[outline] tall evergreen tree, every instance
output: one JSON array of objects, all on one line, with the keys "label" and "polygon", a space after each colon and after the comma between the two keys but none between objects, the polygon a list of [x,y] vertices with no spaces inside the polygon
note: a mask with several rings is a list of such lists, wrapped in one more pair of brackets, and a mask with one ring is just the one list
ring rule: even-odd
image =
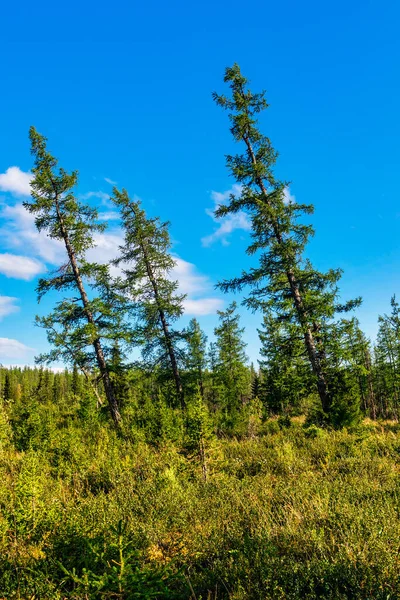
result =
[{"label": "tall evergreen tree", "polygon": [[379,326],[375,348],[375,363],[374,367],[376,384],[379,400],[379,407],[380,416],[385,418],[390,417],[397,416],[399,411],[400,395],[400,307],[394,295],[391,299],[391,313],[378,317]]},{"label": "tall evergreen tree", "polygon": [[230,130],[235,141],[244,143],[245,153],[227,157],[227,167],[242,189],[238,196],[231,195],[229,202],[216,210],[216,217],[223,217],[243,210],[250,216],[252,228],[252,242],[247,251],[251,255],[259,252],[259,264],[239,277],[219,283],[224,291],[241,290],[244,286],[251,285],[251,291],[245,302],[250,309],[261,309],[287,325],[290,330],[296,328],[303,339],[324,413],[328,416],[336,395],[345,391],[338,389],[336,375],[332,368],[323,342],[335,326],[335,313],[350,310],[359,304],[360,299],[341,305],[338,301],[338,284],[341,274],[341,270],[331,270],[326,273],[318,272],[304,256],[304,250],[309,238],[313,233],[312,227],[301,222],[300,218],[313,212],[313,206],[299,204],[291,200],[287,193],[287,182],[278,180],[273,171],[277,154],[268,138],[261,134],[257,126],[257,115],[268,107],[264,92],[254,94],[247,87],[247,80],[241,73],[239,65],[226,69],[224,80],[231,88],[231,98],[214,93],[213,97],[217,104],[228,111],[231,124]]},{"label": "tall evergreen tree", "polygon": [[269,412],[275,414],[298,408],[301,402],[309,393],[311,371],[306,356],[302,337],[298,335],[296,328],[289,328],[270,314],[264,314],[263,325],[258,331],[261,344],[260,353],[261,357],[260,366],[263,377],[262,385],[260,387],[260,397]]},{"label": "tall evergreen tree", "polygon": [[173,377],[178,400],[184,409],[185,404],[184,395],[179,366],[179,344],[183,339],[182,333],[171,326],[183,313],[183,305],[184,295],[178,294],[178,282],[170,280],[169,275],[176,263],[170,253],[171,245],[168,228],[169,224],[161,222],[159,218],[148,218],[139,200],[131,200],[125,189],[121,192],[114,188],[112,201],[120,208],[125,234],[124,244],[120,249],[120,255],[115,264],[122,265],[125,281],[124,287],[130,298],[137,302],[138,335],[144,346],[143,355],[154,363],[162,364],[168,359]]},{"label": "tall evergreen tree", "polygon": [[3,388],[3,400],[7,402],[11,401],[12,399],[12,389],[10,373],[8,369],[7,369],[5,374],[5,378]]},{"label": "tall evergreen tree", "polygon": [[[85,257],[87,250],[95,246],[94,235],[105,228],[97,219],[97,211],[79,201],[73,192],[77,182],[77,172],[68,173],[63,169],[58,167],[58,162],[47,150],[46,139],[32,127],[30,131],[31,151],[34,157],[33,179],[31,183],[31,201],[24,202],[25,208],[36,217],[35,221],[38,230],[46,232],[49,237],[64,243],[68,261],[54,273],[39,281],[38,290],[39,301],[49,291],[67,292],[72,289],[78,297],[64,298],[47,317],[37,319],[37,323],[48,331],[49,340],[53,345],[53,350],[48,354],[41,357],[43,362],[61,359],[67,360],[72,364],[96,365],[100,373],[109,407],[115,425],[119,426],[121,418],[111,379],[107,362],[107,345],[104,340],[114,335],[120,324],[121,314],[121,307],[112,307],[104,301],[104,291],[110,283],[108,266],[88,262]],[[95,291],[101,290],[101,294],[91,298],[88,291],[89,287]]]},{"label": "tall evergreen tree", "polygon": [[357,383],[359,390],[359,394],[364,412],[373,418],[376,418],[375,392],[373,382],[373,377],[371,351],[371,343],[361,329],[358,319],[354,318],[347,321],[344,331],[344,338],[347,349],[346,361],[349,370]]},{"label": "tall evergreen tree", "polygon": [[235,412],[248,394],[250,385],[248,370],[246,366],[247,358],[245,352],[246,345],[242,338],[244,328],[240,328],[240,318],[236,311],[237,307],[236,302],[232,302],[225,311],[217,311],[219,318],[219,324],[214,331],[216,338],[216,346],[218,353],[216,369],[216,373],[218,381],[223,390],[225,407],[229,413]]},{"label": "tall evergreen tree", "polygon": [[81,383],[79,375],[79,371],[77,366],[75,362],[73,366],[72,376],[71,387],[71,391],[73,395],[78,396],[81,390]]},{"label": "tall evergreen tree", "polygon": [[214,410],[216,409],[216,404],[218,400],[219,396],[219,386],[217,374],[218,368],[218,351],[217,346],[215,342],[211,342],[208,349],[207,356],[207,361],[210,373],[211,384],[210,397]]},{"label": "tall evergreen tree", "polygon": [[186,369],[188,372],[191,383],[198,386],[202,400],[204,400],[204,377],[207,365],[207,357],[206,353],[207,337],[201,328],[196,318],[192,318],[186,331],[187,346],[186,361]]}]

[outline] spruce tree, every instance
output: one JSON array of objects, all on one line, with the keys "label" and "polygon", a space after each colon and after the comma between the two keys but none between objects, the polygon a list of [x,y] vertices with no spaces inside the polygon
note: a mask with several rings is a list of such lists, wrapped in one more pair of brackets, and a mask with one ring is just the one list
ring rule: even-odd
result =
[{"label": "spruce tree", "polygon": [[347,349],[346,361],[350,372],[357,383],[359,390],[359,394],[364,412],[374,419],[376,418],[375,391],[374,389],[372,368],[371,347],[370,341],[363,332],[360,327],[358,319],[354,318],[347,321],[344,331],[344,337]]},{"label": "spruce tree", "polygon": [[214,411],[216,409],[216,405],[218,401],[220,393],[220,387],[218,381],[218,377],[217,373],[218,369],[218,351],[217,346],[215,342],[211,342],[208,349],[207,356],[207,361],[210,373],[211,385],[210,396]]},{"label": "spruce tree", "polygon": [[74,362],[73,368],[71,384],[71,391],[74,396],[78,396],[81,390],[81,383],[79,375],[79,371],[77,366]]},{"label": "spruce tree", "polygon": [[[119,426],[121,418],[110,376],[104,339],[114,335],[120,324],[121,314],[121,307],[111,307],[102,297],[110,279],[108,266],[88,262],[85,257],[87,250],[95,246],[94,237],[96,233],[104,230],[104,225],[98,222],[96,210],[78,200],[74,192],[78,177],[77,172],[68,173],[63,169],[58,167],[58,161],[47,150],[46,139],[31,126],[30,132],[31,150],[34,157],[33,178],[31,182],[31,201],[24,202],[25,208],[36,217],[35,221],[38,231],[45,231],[49,237],[64,243],[67,257],[66,263],[50,276],[39,281],[38,290],[39,301],[47,292],[54,291],[65,293],[71,291],[75,293],[74,297],[62,299],[48,317],[37,318],[37,324],[47,329],[49,341],[54,344],[51,352],[41,357],[43,363],[60,359],[90,367],[96,365],[100,373],[109,407],[115,425]],[[90,297],[88,289],[95,291],[101,289],[101,295]]]},{"label": "spruce tree", "polygon": [[5,375],[5,379],[3,389],[3,399],[6,403],[12,400],[12,390],[10,373],[8,369],[7,368]]},{"label": "spruce tree", "polygon": [[258,265],[234,279],[221,282],[220,287],[225,291],[239,291],[247,285],[252,288],[244,304],[253,310],[260,309],[287,326],[293,335],[302,337],[324,414],[328,420],[335,394],[343,395],[347,391],[338,388],[338,379],[324,346],[324,341],[335,327],[335,314],[355,308],[360,302],[359,298],[342,306],[338,300],[338,284],[341,274],[339,269],[321,273],[304,256],[305,247],[313,231],[312,227],[301,221],[302,217],[312,213],[314,207],[297,203],[289,199],[287,193],[288,183],[277,178],[273,171],[277,154],[268,138],[259,131],[257,122],[258,114],[268,107],[264,92],[253,94],[247,87],[247,79],[241,74],[240,67],[236,64],[226,70],[224,80],[231,89],[231,97],[214,93],[213,98],[217,104],[228,111],[231,124],[230,130],[235,141],[244,144],[244,154],[227,155],[227,167],[242,190],[237,196],[231,195],[229,202],[216,209],[216,217],[222,217],[242,211],[247,213],[251,221],[252,242],[246,251],[251,255],[259,254]]},{"label": "spruce tree", "polygon": [[176,394],[182,408],[186,407],[179,366],[179,344],[183,339],[183,333],[172,328],[172,324],[183,314],[183,301],[185,296],[178,293],[178,282],[170,280],[169,275],[176,263],[170,253],[171,245],[168,228],[170,223],[161,222],[159,218],[148,218],[139,201],[130,199],[126,190],[118,191],[115,187],[112,200],[120,208],[125,235],[124,244],[120,249],[120,255],[114,264],[122,266],[124,277],[124,288],[130,300],[136,302],[137,335],[143,346],[143,356],[153,364],[163,365],[168,360],[175,384]]},{"label": "spruce tree", "polygon": [[198,386],[201,397],[204,401],[204,379],[207,363],[206,347],[207,343],[207,337],[202,330],[196,318],[192,318],[186,330],[187,349],[186,356],[186,369],[189,375],[190,383],[196,387]]},{"label": "spruce tree", "polygon": [[250,385],[248,370],[246,366],[247,358],[245,352],[246,345],[242,338],[244,328],[240,328],[240,318],[237,312],[237,306],[236,302],[232,302],[225,311],[217,311],[219,318],[219,324],[214,331],[216,338],[217,357],[216,372],[217,379],[221,387],[224,398],[224,407],[228,413],[234,414],[248,394]]},{"label": "spruce tree", "polygon": [[379,326],[375,348],[375,376],[378,388],[380,416],[385,418],[397,416],[399,411],[400,397],[400,308],[395,296],[391,297],[391,312],[389,315],[385,314],[378,318]]},{"label": "spruce tree", "polygon": [[311,373],[309,367],[302,337],[297,335],[293,328],[288,329],[287,325],[280,322],[271,314],[265,314],[262,327],[258,331],[261,344],[260,353],[261,357],[260,366],[263,377],[260,387],[260,398],[268,412],[275,414],[291,412],[299,408],[300,404],[309,394]]}]

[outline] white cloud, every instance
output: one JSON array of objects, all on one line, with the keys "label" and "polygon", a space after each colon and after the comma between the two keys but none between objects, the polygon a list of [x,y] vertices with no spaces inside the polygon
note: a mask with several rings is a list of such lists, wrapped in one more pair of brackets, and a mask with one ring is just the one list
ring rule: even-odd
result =
[{"label": "white cloud", "polygon": [[108,263],[119,255],[119,248],[124,242],[122,231],[118,228],[116,228],[106,233],[96,233],[94,236],[95,247],[88,250],[87,257],[89,261],[98,262],[102,264]]},{"label": "white cloud", "polygon": [[284,202],[287,204],[295,203],[296,201],[295,196],[292,194],[291,193],[289,187],[285,187],[284,190]]},{"label": "white cloud", "polygon": [[30,186],[30,182],[32,179],[32,174],[28,172],[24,172],[18,167],[14,166],[8,168],[4,174],[0,174],[0,190],[5,192],[9,192],[13,194],[25,196],[29,196],[31,192]]},{"label": "white cloud", "polygon": [[229,243],[228,236],[235,230],[242,230],[249,231],[251,228],[250,220],[244,211],[240,211],[222,218],[216,218],[214,212],[219,206],[225,204],[229,199],[231,195],[239,195],[243,187],[235,183],[231,189],[221,192],[212,191],[211,196],[215,205],[214,209],[206,209],[206,213],[220,226],[211,234],[202,238],[202,245],[207,248],[217,241],[220,240],[223,245],[228,245]]},{"label": "white cloud", "polygon": [[93,198],[98,198],[105,204],[107,204],[110,199],[110,195],[104,192],[100,191],[91,191],[79,196],[83,200],[87,200]]},{"label": "white cloud", "polygon": [[13,297],[5,296],[0,296],[0,320],[4,317],[8,315],[19,311],[19,307],[16,304],[17,301],[18,303],[18,299]]},{"label": "white cloud", "polygon": [[51,264],[61,264],[65,258],[65,248],[59,241],[49,238],[44,231],[40,233],[36,229],[34,216],[25,209],[22,204],[17,204],[13,206],[5,206],[0,214],[6,224],[0,230],[2,238],[8,247],[28,253],[41,259]]},{"label": "white cloud", "polygon": [[0,254],[0,273],[10,278],[20,279],[28,281],[32,279],[40,273],[46,271],[45,265],[36,259],[8,253]]},{"label": "white cloud", "polygon": [[35,350],[29,347],[18,341],[14,339],[6,338],[0,338],[0,360],[7,359],[18,359],[23,358],[27,354]]},{"label": "white cloud", "polygon": [[100,221],[115,221],[120,219],[120,215],[118,212],[114,211],[110,211],[108,212],[99,212],[98,217]]},{"label": "white cloud", "polygon": [[171,273],[171,278],[179,281],[180,292],[186,294],[194,294],[201,293],[210,289],[211,285],[208,277],[197,272],[195,265],[182,259],[175,255],[174,258],[176,265]]},{"label": "white cloud", "polygon": [[117,182],[112,180],[112,179],[105,177],[104,179],[108,184],[113,185],[117,185]]},{"label": "white cloud", "polygon": [[183,303],[186,315],[205,315],[212,314],[222,307],[223,303],[223,299],[212,297],[204,297],[213,287],[209,277],[198,272],[194,264],[186,261],[177,256],[173,256],[176,263],[175,267],[171,273],[171,279],[177,280],[179,284],[179,291],[187,296]]},{"label": "white cloud", "polygon": [[210,298],[194,299],[186,298],[183,304],[184,308],[186,314],[192,316],[202,316],[216,313],[216,311],[221,309],[224,303],[222,299],[218,298]]}]

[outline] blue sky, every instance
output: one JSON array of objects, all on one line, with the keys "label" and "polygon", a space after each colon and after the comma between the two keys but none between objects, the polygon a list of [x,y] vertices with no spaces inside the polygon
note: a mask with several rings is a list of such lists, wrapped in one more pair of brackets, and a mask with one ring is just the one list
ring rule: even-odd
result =
[{"label": "blue sky", "polygon": [[[250,263],[244,254],[247,239],[246,220],[235,223],[215,223],[210,210],[234,184],[225,169],[224,155],[233,149],[226,116],[211,100],[212,90],[223,90],[223,68],[237,61],[255,89],[266,89],[270,108],[262,117],[262,127],[280,153],[278,174],[291,182],[290,192],[300,201],[316,205],[312,220],[317,232],[309,247],[309,255],[318,268],[343,267],[342,299],[361,295],[365,301],[357,313],[368,336],[375,337],[378,315],[388,310],[391,294],[400,292],[400,212],[397,176],[399,169],[400,42],[398,38],[399,2],[371,0],[329,3],[312,1],[214,2],[207,0],[201,3],[174,2],[52,3],[19,3],[17,12],[8,3],[2,7],[0,123],[0,360],[1,364],[32,363],[35,353],[46,348],[45,334],[33,326],[34,314],[45,314],[50,303],[36,304],[34,276],[60,261],[60,248],[38,236],[20,206],[27,192],[31,163],[27,133],[31,123],[49,138],[49,146],[65,168],[80,170],[79,193],[98,203],[103,214],[109,212],[107,197],[113,180],[141,198],[148,213],[170,220],[179,279],[188,296],[186,320],[195,313],[211,338],[216,319],[214,311],[230,301],[212,287],[220,278],[232,276]],[[93,256],[104,261],[114,253],[119,239],[118,222],[112,221]],[[242,312],[249,357],[256,359],[259,346],[256,331],[261,316]]]}]

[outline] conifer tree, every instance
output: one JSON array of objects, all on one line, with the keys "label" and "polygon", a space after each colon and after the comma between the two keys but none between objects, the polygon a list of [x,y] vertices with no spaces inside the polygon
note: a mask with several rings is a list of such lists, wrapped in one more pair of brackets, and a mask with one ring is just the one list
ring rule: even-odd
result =
[{"label": "conifer tree", "polygon": [[186,330],[187,347],[186,362],[186,367],[192,384],[198,386],[202,400],[204,400],[204,376],[207,364],[206,348],[207,342],[207,337],[202,330],[196,318],[192,318]]},{"label": "conifer tree", "polygon": [[291,200],[287,193],[287,182],[278,180],[273,170],[277,155],[269,139],[259,131],[257,123],[258,114],[268,107],[264,92],[254,94],[247,87],[247,79],[241,74],[240,67],[236,64],[226,70],[224,80],[231,89],[231,97],[213,93],[213,97],[217,104],[228,111],[231,124],[230,130],[235,141],[244,144],[245,153],[227,156],[227,167],[242,189],[237,196],[231,195],[229,202],[216,209],[216,216],[220,217],[245,211],[251,220],[252,232],[252,242],[247,251],[249,255],[259,254],[259,264],[235,279],[220,282],[220,287],[225,291],[241,290],[245,286],[250,286],[251,290],[245,304],[252,309],[261,309],[288,326],[291,331],[296,330],[303,340],[324,414],[329,417],[335,393],[345,393],[338,389],[336,375],[330,364],[323,342],[335,326],[334,315],[351,309],[359,304],[360,299],[341,305],[338,301],[338,284],[341,274],[341,270],[331,270],[326,273],[318,272],[304,256],[304,250],[309,238],[313,233],[312,227],[299,220],[314,210],[312,206],[299,204]]},{"label": "conifer tree", "polygon": [[[62,242],[66,249],[67,262],[54,273],[39,281],[38,290],[39,301],[49,291],[65,292],[72,290],[76,295],[71,298],[64,298],[47,317],[37,319],[37,324],[47,329],[49,341],[54,344],[52,351],[41,357],[42,363],[61,359],[91,367],[96,365],[100,373],[109,407],[115,425],[119,426],[121,418],[112,383],[107,362],[107,349],[103,339],[114,336],[120,325],[121,307],[111,306],[104,301],[104,291],[109,285],[110,278],[107,266],[88,262],[85,257],[87,250],[95,246],[94,235],[105,228],[97,219],[97,211],[79,201],[73,191],[77,183],[77,172],[68,173],[63,169],[58,167],[58,162],[47,150],[46,139],[31,126],[30,132],[31,150],[34,157],[33,179],[31,183],[31,201],[24,203],[25,208],[36,217],[35,221],[38,231],[45,231],[49,237]],[[90,298],[88,288],[95,291],[101,288],[102,294]]]},{"label": "conifer tree", "polygon": [[289,328],[278,320],[271,314],[265,314],[262,327],[258,331],[261,344],[260,353],[262,358],[259,362],[263,378],[260,393],[260,397],[268,411],[274,414],[286,412],[297,408],[303,399],[309,394],[311,373],[305,352],[303,340],[293,328]]},{"label": "conifer tree", "polygon": [[216,409],[216,404],[218,400],[219,396],[219,387],[217,374],[218,366],[218,351],[217,346],[215,342],[210,342],[207,355],[207,361],[210,372],[211,386],[210,395],[214,410]]},{"label": "conifer tree", "polygon": [[8,402],[12,400],[12,392],[11,379],[10,374],[8,369],[7,368],[5,375],[5,379],[3,389],[3,401]]},{"label": "conifer tree", "polygon": [[380,416],[386,418],[395,416],[399,413],[400,393],[400,307],[394,295],[391,299],[391,313],[378,317],[379,326],[375,348],[375,376],[377,383],[379,399],[379,406]]},{"label": "conifer tree", "polygon": [[237,307],[236,302],[232,302],[225,311],[217,311],[219,318],[219,324],[214,331],[216,338],[216,346],[218,353],[216,369],[217,378],[222,388],[225,399],[225,407],[229,413],[233,413],[238,409],[239,405],[244,399],[249,390],[249,382],[248,371],[246,367],[247,358],[245,352],[246,345],[242,338],[244,328],[240,328],[240,318],[236,311]]},{"label": "conifer tree", "polygon": [[120,406],[123,407],[128,400],[130,392],[130,387],[128,377],[128,367],[124,362],[124,357],[119,345],[118,340],[115,340],[112,350],[110,365],[111,376],[113,383],[116,397]]},{"label": "conifer tree", "polygon": [[349,370],[357,383],[362,404],[365,413],[370,415],[374,420],[376,417],[375,392],[373,382],[372,364],[370,342],[361,329],[358,319],[354,318],[348,321],[345,325],[344,334],[344,339],[347,346],[347,352],[346,359]]},{"label": "conifer tree", "polygon": [[81,383],[79,375],[79,371],[77,366],[74,362],[73,368],[71,386],[71,391],[73,395],[78,396],[81,390]]},{"label": "conifer tree", "polygon": [[169,224],[161,222],[159,218],[148,218],[139,200],[131,200],[126,190],[118,191],[115,187],[112,200],[120,210],[125,233],[124,245],[120,249],[120,256],[114,263],[122,266],[125,279],[124,287],[130,299],[137,303],[138,336],[144,346],[142,355],[154,364],[164,364],[168,360],[175,384],[176,394],[182,408],[186,407],[179,366],[179,344],[183,339],[183,333],[172,328],[172,324],[183,314],[183,304],[184,296],[178,293],[178,282],[170,280],[169,275],[176,263],[170,253],[171,245],[168,228]]}]

